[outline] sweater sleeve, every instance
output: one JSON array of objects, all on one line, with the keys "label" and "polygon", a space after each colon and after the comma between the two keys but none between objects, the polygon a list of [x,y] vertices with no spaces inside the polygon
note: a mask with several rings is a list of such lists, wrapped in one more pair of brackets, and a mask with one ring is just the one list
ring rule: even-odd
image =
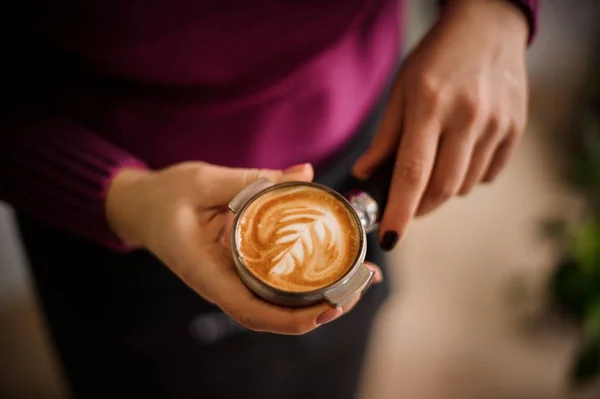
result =
[{"label": "sweater sleeve", "polygon": [[105,213],[105,198],[108,186],[113,176],[119,169],[127,166],[145,168],[146,164],[136,157],[86,128],[62,117],[45,117],[25,126],[15,127],[4,127],[0,133],[0,199],[9,203],[19,212],[41,221],[67,230],[91,241],[118,251],[128,250],[112,232],[108,224]]},{"label": "sweater sleeve", "polygon": [[528,43],[531,45],[538,31],[539,19],[539,6],[540,0],[510,0],[524,13],[526,17],[529,24],[530,29],[530,33]]}]

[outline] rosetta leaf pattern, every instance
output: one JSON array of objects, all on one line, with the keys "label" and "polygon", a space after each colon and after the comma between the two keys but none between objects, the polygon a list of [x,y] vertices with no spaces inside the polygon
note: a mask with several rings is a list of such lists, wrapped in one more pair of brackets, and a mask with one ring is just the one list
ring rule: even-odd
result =
[{"label": "rosetta leaf pattern", "polygon": [[[278,222],[277,227],[274,233],[277,237],[276,243],[271,250],[272,267],[271,273],[282,276],[287,275],[300,268],[305,268],[302,273],[307,279],[311,277],[318,278],[319,272],[318,267],[313,260],[316,252],[321,251],[331,251],[335,245],[334,235],[337,228],[336,219],[329,213],[313,208],[295,208],[284,211],[282,217]],[[320,265],[322,269],[325,265]]]}]

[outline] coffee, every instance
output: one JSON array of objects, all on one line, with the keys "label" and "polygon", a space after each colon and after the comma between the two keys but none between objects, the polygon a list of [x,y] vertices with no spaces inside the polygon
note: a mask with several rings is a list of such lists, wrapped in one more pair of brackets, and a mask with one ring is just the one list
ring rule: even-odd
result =
[{"label": "coffee", "polygon": [[341,278],[355,264],[360,252],[362,235],[358,222],[346,204],[334,195],[317,187],[306,185],[276,187],[260,196],[247,206],[239,219],[235,233],[235,238],[240,258],[248,270],[257,278],[268,285],[283,291],[292,292],[308,292],[329,286]]}]

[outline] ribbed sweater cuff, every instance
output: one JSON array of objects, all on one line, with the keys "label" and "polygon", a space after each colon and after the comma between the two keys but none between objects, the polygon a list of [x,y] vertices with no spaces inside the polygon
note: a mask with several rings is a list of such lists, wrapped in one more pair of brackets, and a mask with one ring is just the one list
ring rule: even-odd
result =
[{"label": "ribbed sweater cuff", "polygon": [[23,131],[8,133],[11,137],[0,153],[0,199],[4,199],[14,206],[16,210],[39,220],[68,230],[89,240],[118,251],[124,251],[128,249],[112,232],[107,221],[105,211],[105,199],[108,187],[115,173],[124,167],[146,168],[146,164],[136,157],[83,127],[61,118],[56,118],[49,120],[45,120]]}]

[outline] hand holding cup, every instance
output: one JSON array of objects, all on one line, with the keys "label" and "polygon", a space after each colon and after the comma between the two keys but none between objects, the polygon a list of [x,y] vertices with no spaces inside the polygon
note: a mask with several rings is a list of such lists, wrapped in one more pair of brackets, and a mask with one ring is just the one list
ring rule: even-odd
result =
[{"label": "hand holding cup", "polygon": [[[278,183],[293,181],[312,181],[313,169],[308,165],[300,165],[284,171],[228,168],[200,162],[190,162],[155,171],[125,168],[118,172],[111,182],[106,199],[106,213],[110,225],[117,236],[133,248],[146,248],[161,260],[174,274],[205,299],[217,305],[232,318],[250,330],[287,334],[303,334],[341,315],[355,304],[355,299],[341,308],[333,307],[325,302],[302,308],[294,308],[275,305],[261,299],[252,293],[240,279],[235,269],[231,249],[222,244],[223,237],[230,228],[227,224],[230,219],[229,202],[247,186],[263,177]],[[380,273],[375,265],[368,266],[376,272],[375,280],[380,280]]]}]

